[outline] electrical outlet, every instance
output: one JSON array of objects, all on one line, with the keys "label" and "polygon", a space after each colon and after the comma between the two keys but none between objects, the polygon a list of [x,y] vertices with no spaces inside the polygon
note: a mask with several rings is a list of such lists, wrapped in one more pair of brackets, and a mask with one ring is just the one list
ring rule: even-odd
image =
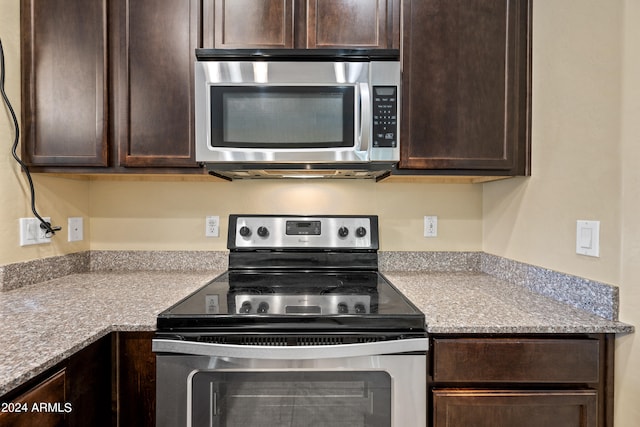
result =
[{"label": "electrical outlet", "polygon": [[80,241],[84,240],[83,239],[83,217],[68,217],[68,242]]},{"label": "electrical outlet", "polygon": [[219,216],[207,216],[205,222],[206,227],[205,228],[205,237],[219,237],[219,226],[220,220]]},{"label": "electrical outlet", "polygon": [[424,237],[437,237],[437,231],[438,233],[437,224],[437,216],[424,216]]},{"label": "electrical outlet", "polygon": [[[40,227],[40,220],[36,218],[20,218],[19,220],[20,246],[24,246],[47,243],[51,243],[51,236],[47,236],[46,231]],[[51,221],[50,217],[44,217],[43,219],[48,222]]]}]

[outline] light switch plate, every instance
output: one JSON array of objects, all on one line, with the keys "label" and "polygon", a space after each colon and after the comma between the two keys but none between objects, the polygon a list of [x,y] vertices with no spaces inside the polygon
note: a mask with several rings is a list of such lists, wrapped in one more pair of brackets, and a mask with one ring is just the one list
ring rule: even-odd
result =
[{"label": "light switch plate", "polygon": [[595,257],[599,257],[599,233],[600,221],[583,220],[577,220],[576,231],[576,252],[577,254]]}]

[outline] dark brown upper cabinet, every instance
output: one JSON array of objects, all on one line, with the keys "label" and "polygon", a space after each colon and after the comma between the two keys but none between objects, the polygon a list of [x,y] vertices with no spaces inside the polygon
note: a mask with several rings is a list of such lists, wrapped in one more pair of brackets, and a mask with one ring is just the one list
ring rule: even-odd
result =
[{"label": "dark brown upper cabinet", "polygon": [[204,47],[221,48],[399,48],[400,8],[399,0],[210,0],[204,4],[205,26]]},{"label": "dark brown upper cabinet", "polygon": [[21,0],[23,97],[24,103],[22,121],[24,132],[23,159],[37,171],[93,173],[114,172],[163,172],[198,171],[194,153],[193,104],[193,76],[194,50],[201,45],[201,0],[113,0]]},{"label": "dark brown upper cabinet", "polygon": [[307,37],[306,48],[348,48],[352,47],[367,48],[399,48],[399,1],[389,0],[308,0],[307,5]]},{"label": "dark brown upper cabinet", "polygon": [[205,0],[204,7],[205,23],[209,24],[205,29],[205,47],[222,49],[245,48],[294,48],[293,18],[294,0]]},{"label": "dark brown upper cabinet", "polygon": [[23,157],[26,163],[33,165],[72,166],[108,166],[108,136],[107,9],[106,0],[61,0],[55,1],[21,0],[22,52],[22,111]]},{"label": "dark brown upper cabinet", "polygon": [[130,1],[120,0],[111,3],[112,17],[114,91],[113,110],[114,137],[118,150],[118,164],[125,167],[196,167],[194,145],[194,73],[195,49],[199,46],[201,9],[199,0],[142,0]]},{"label": "dark brown upper cabinet", "polygon": [[529,175],[530,132],[531,0],[403,0],[403,88],[400,168],[430,170],[440,174]]}]

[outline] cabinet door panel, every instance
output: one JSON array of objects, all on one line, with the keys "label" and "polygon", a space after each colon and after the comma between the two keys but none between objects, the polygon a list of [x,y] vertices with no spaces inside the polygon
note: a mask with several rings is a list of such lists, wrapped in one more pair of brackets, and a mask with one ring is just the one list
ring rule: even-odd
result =
[{"label": "cabinet door panel", "polygon": [[115,334],[118,384],[118,418],[121,425],[144,427],[154,427],[156,418],[155,408],[156,398],[156,360],[155,355],[152,351],[152,339],[154,334],[150,332],[120,332]]},{"label": "cabinet door panel", "polygon": [[212,47],[217,48],[292,48],[294,44],[293,19],[293,0],[214,0],[214,38]]},{"label": "cabinet door panel", "polygon": [[308,0],[307,5],[308,11],[307,48],[351,48],[355,47],[370,48],[397,48],[399,44],[399,2],[392,0]]},{"label": "cabinet door panel", "polygon": [[193,64],[195,60],[194,50],[199,44],[200,1],[148,0],[125,1],[121,0],[115,12],[117,47],[116,55],[117,73],[115,80],[118,93],[114,108],[117,116],[116,131],[120,164],[127,167],[195,167],[193,116]]},{"label": "cabinet door panel", "polygon": [[107,137],[107,59],[106,4],[104,0],[66,0],[50,1],[22,0],[21,5],[22,47],[22,87],[23,109],[22,115],[23,155],[28,164],[43,166],[107,166],[108,160]]},{"label": "cabinet door panel", "polygon": [[595,427],[597,423],[597,392],[593,390],[521,391],[460,390],[433,390],[433,427],[496,427],[528,427],[551,426],[574,427]]},{"label": "cabinet door panel", "polygon": [[51,403],[54,404],[59,404],[63,411],[66,401],[65,370],[63,369],[50,377],[12,401],[11,404],[16,404],[23,409],[26,404],[26,410],[21,412],[16,412],[3,409],[0,413],[0,425],[7,427],[47,427],[64,426],[66,417],[65,413],[61,413],[33,410],[34,406],[39,409],[41,404]]},{"label": "cabinet door panel", "polygon": [[527,152],[528,146],[529,12],[530,6],[527,0],[404,0],[403,91],[401,168],[439,169],[501,170],[511,174],[525,174],[528,160]]}]

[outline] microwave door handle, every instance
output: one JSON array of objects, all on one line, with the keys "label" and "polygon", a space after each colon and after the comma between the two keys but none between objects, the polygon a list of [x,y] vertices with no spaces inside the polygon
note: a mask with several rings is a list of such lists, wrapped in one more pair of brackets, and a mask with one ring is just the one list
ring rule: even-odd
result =
[{"label": "microwave door handle", "polygon": [[394,354],[406,352],[426,352],[429,346],[427,337],[398,340],[336,345],[306,346],[283,346],[243,345],[208,343],[162,339],[153,339],[152,348],[154,352],[192,355],[258,359],[286,360],[298,360],[332,358],[368,356],[387,354]]},{"label": "microwave door handle", "polygon": [[369,151],[370,138],[371,132],[371,121],[372,117],[371,110],[372,109],[370,86],[366,83],[360,83],[360,128],[359,133],[360,151]]}]

